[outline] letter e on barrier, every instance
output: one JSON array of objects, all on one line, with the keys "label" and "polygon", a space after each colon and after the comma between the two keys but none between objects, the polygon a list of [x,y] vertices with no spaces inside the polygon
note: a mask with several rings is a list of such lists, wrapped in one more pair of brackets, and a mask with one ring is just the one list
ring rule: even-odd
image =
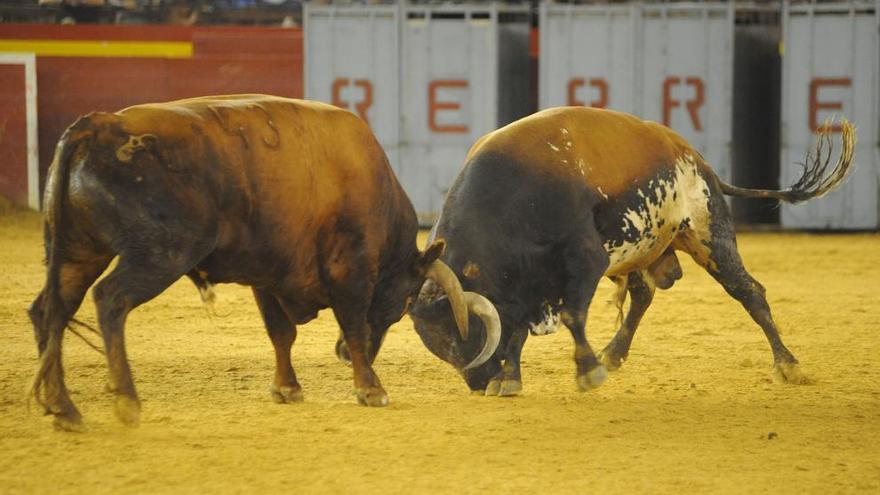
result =
[{"label": "letter e on barrier", "polygon": [[[826,127],[818,122],[818,113],[820,109],[827,110],[842,110],[843,106],[842,102],[837,101],[833,102],[825,101],[818,101],[818,95],[819,89],[824,86],[830,86],[851,87],[852,83],[850,78],[845,77],[839,78],[815,78],[811,80],[809,90],[809,120],[808,124],[811,131],[815,134]],[[830,127],[830,132],[840,132],[841,128],[840,124],[835,124]]]},{"label": "letter e on barrier", "polygon": [[467,89],[469,84],[467,80],[436,80],[430,82],[428,87],[429,99],[428,105],[429,107],[429,127],[433,132],[442,133],[467,133],[469,129],[466,125],[460,124],[438,124],[436,120],[437,112],[443,110],[460,110],[461,106],[458,102],[444,101],[438,101],[437,91],[441,88],[450,88]]}]

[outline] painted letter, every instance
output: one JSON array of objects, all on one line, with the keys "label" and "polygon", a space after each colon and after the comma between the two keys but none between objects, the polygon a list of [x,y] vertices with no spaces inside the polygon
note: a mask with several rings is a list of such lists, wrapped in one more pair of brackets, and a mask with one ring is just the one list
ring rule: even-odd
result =
[{"label": "painted letter", "polygon": [[[808,124],[811,131],[815,133],[819,132],[825,125],[818,123],[818,113],[820,109],[835,110],[842,110],[843,107],[842,102],[836,101],[837,102],[818,101],[818,95],[819,89],[823,86],[838,86],[851,87],[851,78],[816,78],[810,81],[809,96],[809,120]],[[840,124],[835,124],[830,127],[831,132],[840,132],[841,128]]]},{"label": "painted letter", "polygon": [[[694,87],[694,98],[685,103],[688,112],[695,130],[701,131],[702,127],[699,112],[704,103],[705,97],[703,80],[697,77],[688,77],[684,80],[686,84]],[[671,110],[681,106],[681,102],[672,98],[671,92],[673,86],[681,84],[681,78],[672,76],[665,79],[663,83],[663,124],[669,127],[671,119]]]},{"label": "painted letter", "polygon": [[[354,109],[361,118],[369,124],[368,111],[373,102],[373,87],[371,82],[366,79],[356,79],[352,82],[354,86],[362,89],[363,93],[363,98],[358,102],[354,103]],[[350,102],[342,99],[341,92],[344,87],[349,87],[352,81],[347,78],[338,78],[333,81],[331,89],[331,103],[336,106],[341,108],[350,109]]]},{"label": "painted letter", "polygon": [[[599,99],[591,101],[589,106],[597,108],[606,108],[608,103],[608,85],[604,78],[591,78],[588,86],[597,88],[599,92]],[[585,80],[582,78],[572,78],[568,84],[568,100],[567,104],[570,106],[585,106],[584,102],[577,99],[577,90],[585,85]]]},{"label": "painted letter", "polygon": [[440,88],[468,88],[468,81],[464,80],[436,80],[429,83],[428,91],[429,95],[429,100],[428,104],[429,108],[429,127],[433,132],[442,133],[467,133],[469,129],[467,125],[459,124],[454,125],[446,124],[438,124],[436,120],[437,112],[441,110],[457,110],[461,108],[460,103],[447,101],[443,102],[437,101],[437,90]]}]

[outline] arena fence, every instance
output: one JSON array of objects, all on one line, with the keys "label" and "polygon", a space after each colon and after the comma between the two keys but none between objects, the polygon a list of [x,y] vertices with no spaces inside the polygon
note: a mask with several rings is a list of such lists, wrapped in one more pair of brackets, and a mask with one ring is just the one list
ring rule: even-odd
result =
[{"label": "arena fence", "polygon": [[799,176],[804,153],[827,118],[846,116],[857,126],[858,142],[855,154],[856,165],[847,183],[823,199],[793,206],[783,205],[781,217],[783,227],[825,229],[877,229],[880,225],[880,93],[880,0],[814,4],[784,4],[784,42],[782,104],[781,184],[789,184]]},{"label": "arena fence", "polygon": [[440,210],[446,191],[462,166],[468,149],[480,136],[529,113],[529,20],[527,8],[502,6],[497,4],[420,6],[414,5],[343,6],[306,4],[303,15],[305,42],[305,93],[307,98],[334,103],[361,115],[371,126],[388,154],[395,172],[415,205],[421,224],[430,225]]}]

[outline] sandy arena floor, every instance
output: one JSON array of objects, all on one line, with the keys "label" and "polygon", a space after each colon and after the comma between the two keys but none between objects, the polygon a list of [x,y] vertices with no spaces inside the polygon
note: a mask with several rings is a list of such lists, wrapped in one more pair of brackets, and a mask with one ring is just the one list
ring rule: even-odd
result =
[{"label": "sandy arena floor", "polygon": [[[682,259],[685,276],[670,292],[659,292],[637,335],[629,361],[597,391],[581,394],[575,388],[571,338],[566,331],[529,340],[524,351],[524,394],[517,398],[472,397],[453,369],[428,354],[406,318],[392,328],[375,366],[393,402],[387,409],[369,409],[356,405],[349,369],[337,362],[332,349],[338,330],[330,312],[301,328],[294,350],[295,365],[307,399],[300,405],[276,405],[266,391],[273,372],[273,354],[248,288],[219,286],[216,318],[208,315],[190,282],[184,280],[130,315],[127,331],[128,350],[143,403],[142,425],[136,429],[123,428],[112,415],[112,399],[103,390],[106,372],[104,358],[68,333],[65,350],[66,379],[90,429],[85,435],[55,432],[48,417],[26,409],[23,397],[38,361],[25,309],[43,283],[41,228],[37,214],[8,212],[0,217],[0,394],[0,493],[745,493],[879,493],[880,484],[880,235],[742,234],[741,252],[751,273],[767,287],[769,300],[787,343],[815,384],[803,386],[778,385],[771,381],[771,353],[762,333],[742,308],[689,259]],[[592,308],[587,336],[600,349],[613,334],[616,311],[610,302],[611,285],[603,282]],[[78,316],[95,322],[90,296]]]}]

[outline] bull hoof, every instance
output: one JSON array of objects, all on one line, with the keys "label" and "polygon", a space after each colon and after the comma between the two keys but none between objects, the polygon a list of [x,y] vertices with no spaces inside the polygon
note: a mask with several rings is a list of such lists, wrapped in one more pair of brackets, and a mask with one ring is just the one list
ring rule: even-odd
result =
[{"label": "bull hoof", "polygon": [[488,383],[484,393],[485,396],[496,396],[499,394],[501,387],[501,378],[494,378]]},{"label": "bull hoof", "polygon": [[598,388],[604,382],[607,377],[607,371],[605,365],[600,365],[595,367],[586,373],[577,377],[577,383],[580,390],[585,391]]},{"label": "bull hoof", "polygon": [[522,383],[518,380],[502,380],[499,391],[498,396],[503,397],[515,396],[519,394],[522,390]]},{"label": "bull hoof", "polygon": [[83,422],[81,414],[75,408],[62,413],[55,413],[54,416],[53,425],[56,430],[80,433],[85,432],[86,428]]},{"label": "bull hoof", "polygon": [[803,385],[813,383],[810,379],[802,373],[798,364],[789,362],[778,362],[774,365],[773,372],[774,380],[778,383],[785,383],[790,384]]},{"label": "bull hoof", "polygon": [[604,365],[608,371],[615,371],[619,370],[623,363],[625,358],[615,355],[608,347],[598,353],[597,357],[598,361]]},{"label": "bull hoof", "polygon": [[125,425],[131,427],[136,427],[139,425],[140,411],[140,403],[138,399],[123,395],[118,395],[116,398],[114,408],[114,412],[117,418]]},{"label": "bull hoof", "polygon": [[383,407],[389,405],[389,400],[385,391],[380,387],[374,387],[366,390],[360,389],[356,391],[358,402],[361,405],[371,407]]},{"label": "bull hoof", "polygon": [[274,384],[270,386],[270,393],[274,402],[281,404],[303,402],[303,393],[301,388],[299,385],[291,386],[287,386],[287,385],[279,387]]}]

